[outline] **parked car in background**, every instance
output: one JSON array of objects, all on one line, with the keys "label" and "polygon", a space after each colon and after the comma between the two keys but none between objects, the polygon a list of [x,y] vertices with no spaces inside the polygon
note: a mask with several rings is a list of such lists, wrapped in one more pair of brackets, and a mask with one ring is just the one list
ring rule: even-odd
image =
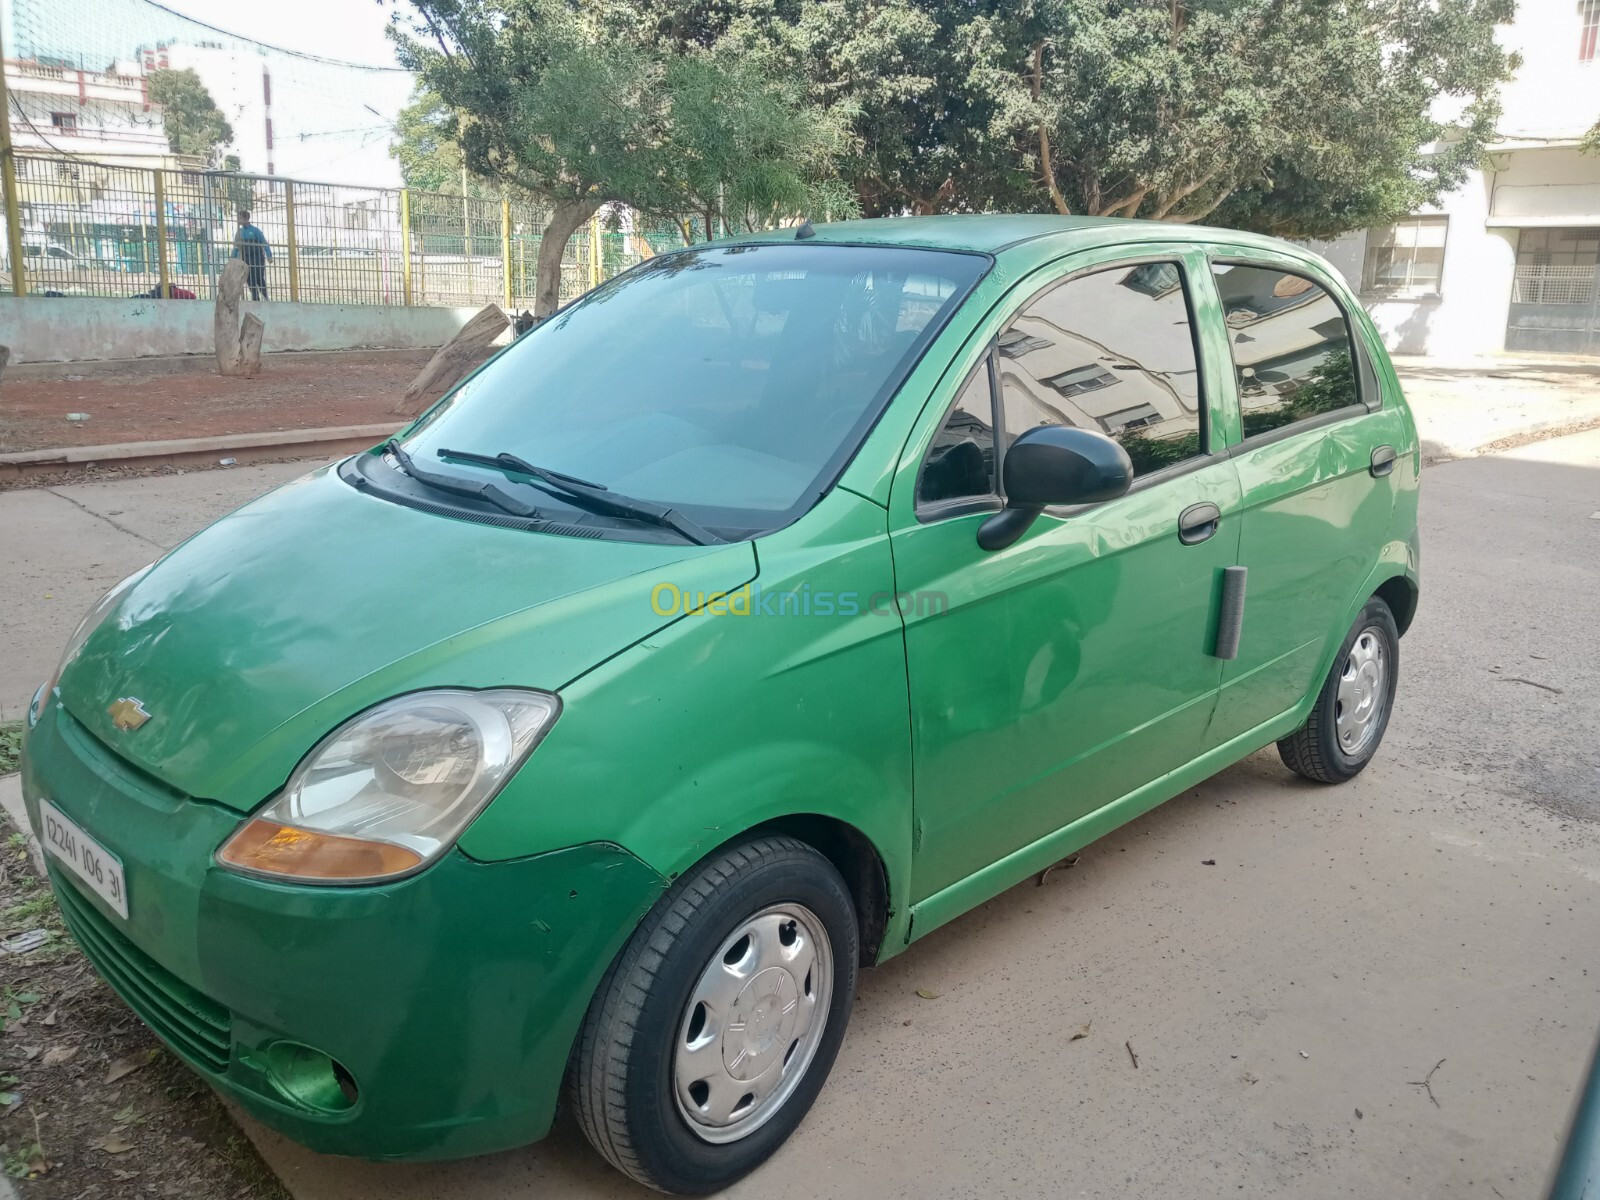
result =
[{"label": "parked car in background", "polygon": [[393,440],[255,500],[117,586],[88,615],[30,709],[22,786],[67,922],[98,969],[186,1062],[260,1119],[317,1150],[377,1158],[462,1156],[543,1137],[563,1095],[596,1149],[635,1179],[668,1192],[711,1192],[757,1167],[792,1133],[825,1083],[850,1019],[859,971],[1266,744],[1303,777],[1333,784],[1359,773],[1379,748],[1397,691],[1400,640],[1418,605],[1418,435],[1374,327],[1334,272],[1302,248],[1238,232],[1114,220],[973,216],[857,222],[764,233],[656,256],[531,329]]}]

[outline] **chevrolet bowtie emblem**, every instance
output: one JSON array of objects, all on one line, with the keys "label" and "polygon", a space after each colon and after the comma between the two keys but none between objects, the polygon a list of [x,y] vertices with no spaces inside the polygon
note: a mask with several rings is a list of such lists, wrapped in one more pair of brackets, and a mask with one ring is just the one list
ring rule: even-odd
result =
[{"label": "chevrolet bowtie emblem", "polygon": [[115,726],[120,730],[129,731],[137,730],[151,719],[151,715],[144,707],[142,701],[135,697],[121,697],[108,707],[108,712]]}]

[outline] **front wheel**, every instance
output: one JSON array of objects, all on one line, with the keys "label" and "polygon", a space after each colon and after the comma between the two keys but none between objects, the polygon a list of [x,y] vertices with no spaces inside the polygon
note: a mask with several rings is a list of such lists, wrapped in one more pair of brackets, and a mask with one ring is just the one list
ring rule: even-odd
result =
[{"label": "front wheel", "polygon": [[1282,761],[1290,770],[1314,782],[1341,783],[1357,775],[1374,756],[1386,730],[1397,685],[1399,661],[1397,625],[1387,603],[1375,596],[1367,602],[1345,639],[1305,725],[1276,744]]},{"label": "front wheel", "polygon": [[791,838],[771,835],[731,848],[687,874],[658,901],[605,976],[585,1018],[570,1076],[573,1106],[588,1140],[614,1165],[640,1182],[666,1192],[697,1195],[722,1189],[764,1162],[800,1123],[830,1072],[854,1004],[859,936],[852,899],[836,868],[816,850]]}]

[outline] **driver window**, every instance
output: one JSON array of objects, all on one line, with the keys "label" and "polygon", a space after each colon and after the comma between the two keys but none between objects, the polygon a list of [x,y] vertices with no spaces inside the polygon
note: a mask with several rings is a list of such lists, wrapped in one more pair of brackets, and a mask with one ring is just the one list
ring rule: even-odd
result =
[{"label": "driver window", "polygon": [[1180,264],[1162,261],[1119,266],[1071,278],[1034,299],[1015,316],[997,342],[1005,446],[1028,429],[1043,424],[1067,425],[1105,434],[1124,446],[1139,477],[1204,454],[1201,393],[1191,317]]}]

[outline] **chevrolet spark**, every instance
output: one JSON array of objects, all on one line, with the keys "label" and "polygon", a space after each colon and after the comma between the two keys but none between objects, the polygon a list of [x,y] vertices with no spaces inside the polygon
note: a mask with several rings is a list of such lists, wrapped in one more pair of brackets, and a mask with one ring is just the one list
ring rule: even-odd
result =
[{"label": "chevrolet spark", "polygon": [[1304,249],[1248,234],[1116,220],[977,215],[804,226],[658,256],[604,285],[511,345],[388,443],[282,487],[211,526],[114,589],[89,613],[31,706],[22,784],[66,922],[100,973],[186,1063],[264,1122],[321,1151],[375,1158],[468,1156],[540,1139],[564,1102],[600,1153],[636,1180],[671,1192],[710,1192],[760,1165],[802,1121],[840,1052],[861,968],[889,958],[957,916],[1268,743],[1298,775],[1333,784],[1360,772],[1381,743],[1397,686],[1398,642],[1417,606],[1418,436],[1376,331],[1335,272]]}]

